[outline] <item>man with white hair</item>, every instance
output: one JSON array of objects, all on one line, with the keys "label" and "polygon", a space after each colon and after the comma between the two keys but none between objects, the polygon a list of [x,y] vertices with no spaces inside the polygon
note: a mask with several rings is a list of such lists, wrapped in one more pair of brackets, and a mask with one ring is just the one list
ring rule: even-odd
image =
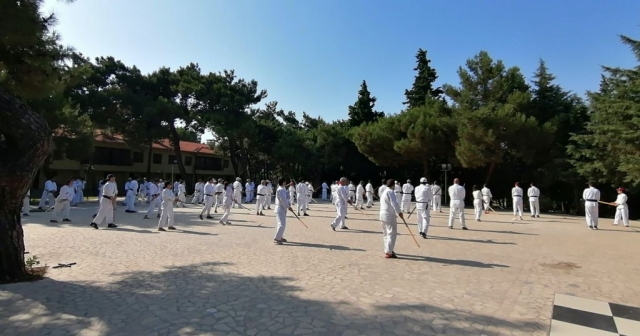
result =
[{"label": "man with white hair", "polygon": [[271,181],[267,180],[266,179],[267,182],[265,192],[266,197],[265,202],[265,208],[267,209],[271,209],[272,197],[274,193],[273,187]]},{"label": "man with white hair", "polygon": [[406,183],[402,186],[402,194],[401,205],[403,212],[407,213],[411,211],[411,200],[412,192],[414,191],[414,187],[411,185],[411,181],[408,179]]},{"label": "man with white hair", "polygon": [[329,187],[326,182],[323,182],[322,185],[322,201],[324,201],[328,200],[328,192]]},{"label": "man with white hair", "polygon": [[302,210],[304,216],[309,216],[306,212],[306,204],[307,200],[306,199],[308,192],[307,187],[302,178],[300,178],[298,183],[296,187],[297,207],[298,216],[300,216],[300,211]]},{"label": "man with white hair", "polygon": [[427,179],[424,177],[420,179],[420,185],[415,188],[416,207],[415,211],[417,211],[417,224],[420,236],[425,239],[427,239],[427,232],[429,227],[430,221],[430,215],[429,204],[432,200],[433,196],[431,188],[427,183]]},{"label": "man with white hair", "polygon": [[459,185],[459,178],[454,178],[454,184],[450,186],[448,190],[450,199],[450,209],[448,225],[449,229],[453,229],[453,224],[455,215],[458,215],[463,230],[468,230],[465,224],[464,207],[464,201],[466,194],[465,188]]},{"label": "man with white hair", "polygon": [[393,179],[389,179],[385,188],[380,187],[379,198],[380,202],[379,219],[382,225],[385,258],[398,258],[394,251],[397,234],[397,220],[396,215],[403,219],[403,214],[393,189],[395,182]]},{"label": "man with white hair", "polygon": [[242,187],[241,178],[237,177],[235,183],[234,181],[233,185],[232,206],[235,208],[240,208],[240,204],[242,201]]},{"label": "man with white hair", "polygon": [[264,216],[264,215],[262,211],[263,210],[266,203],[265,201],[266,185],[266,181],[262,180],[260,184],[259,184],[257,188],[256,199],[256,215],[259,215]]},{"label": "man with white hair", "polygon": [[245,185],[245,203],[247,203],[251,202],[252,198],[252,194],[253,192],[250,181],[252,180],[248,179],[247,178]]},{"label": "man with white hair", "polygon": [[352,203],[348,196],[348,189],[347,184],[349,183],[347,178],[343,177],[339,180],[339,185],[336,189],[336,209],[337,213],[336,217],[331,225],[332,230],[335,231],[338,226],[341,229],[348,230],[348,228],[345,224],[345,218],[347,214],[347,204],[352,205]]}]

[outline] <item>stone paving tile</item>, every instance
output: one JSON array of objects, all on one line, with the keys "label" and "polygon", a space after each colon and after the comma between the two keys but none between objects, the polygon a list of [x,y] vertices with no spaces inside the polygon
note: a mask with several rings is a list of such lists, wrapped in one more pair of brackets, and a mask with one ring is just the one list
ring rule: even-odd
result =
[{"label": "stone paving tile", "polygon": [[[582,218],[545,215],[541,218],[512,222],[510,213],[484,215],[482,223],[468,221],[469,231],[446,229],[446,214],[433,214],[429,240],[419,240],[421,248],[416,247],[403,224],[395,248],[401,259],[390,260],[382,258],[382,238],[374,209],[364,214],[350,210],[347,224],[352,230],[333,232],[329,227],[335,212],[329,205],[311,204],[310,217],[303,218],[309,229],[290,217],[285,237],[291,242],[283,246],[272,245],[275,221],[272,211],[262,218],[234,208],[230,226],[220,226],[216,220],[199,221],[196,208],[176,209],[177,232],[156,232],[157,220],[142,220],[143,214],[128,214],[119,206],[116,218],[120,228],[95,230],[87,226],[94,204],[71,209],[73,223],[49,224],[49,214],[35,213],[24,223],[26,250],[48,264],[77,262],[72,268],[51,269],[45,281],[0,286],[0,335],[412,335],[547,335],[555,293],[640,306],[640,287],[630,285],[640,271],[640,232],[637,221],[629,228],[611,226],[609,219],[602,219],[599,232],[588,230]],[[414,217],[409,226],[415,231]]]}]

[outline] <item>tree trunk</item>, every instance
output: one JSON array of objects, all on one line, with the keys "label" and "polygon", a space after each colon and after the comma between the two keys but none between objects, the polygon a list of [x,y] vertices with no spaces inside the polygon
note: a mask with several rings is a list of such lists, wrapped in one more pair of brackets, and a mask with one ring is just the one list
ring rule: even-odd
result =
[{"label": "tree trunk", "polygon": [[487,173],[485,180],[485,184],[488,184],[491,178],[493,173],[495,170],[497,164],[493,162],[492,162],[489,167]]},{"label": "tree trunk", "polygon": [[427,159],[425,159],[422,165],[423,165],[423,176],[429,181],[431,181],[431,179],[429,175],[430,170],[429,167],[429,160]]},{"label": "tree trunk", "polygon": [[28,276],[25,266],[24,255],[25,250],[23,233],[20,216],[22,202],[37,173],[52,150],[52,142],[51,131],[48,126],[45,119],[22,103],[0,87],[0,119],[5,121],[0,124],[0,178],[0,234],[0,283],[26,280]]},{"label": "tree trunk", "polygon": [[229,149],[230,155],[229,155],[233,170],[236,177],[240,176],[239,175],[239,167],[237,158],[236,154],[237,148],[235,142],[230,138],[226,138],[228,139]]},{"label": "tree trunk", "polygon": [[148,152],[147,163],[146,173],[147,181],[152,181],[151,174],[152,160],[153,154],[152,156],[153,141],[152,141],[149,146]]},{"label": "tree trunk", "polygon": [[180,138],[177,130],[174,123],[169,123],[170,135],[170,141],[172,144],[176,158],[180,174],[181,174],[182,178],[186,178],[187,176],[186,170],[183,163],[183,159],[181,154],[180,143]]}]

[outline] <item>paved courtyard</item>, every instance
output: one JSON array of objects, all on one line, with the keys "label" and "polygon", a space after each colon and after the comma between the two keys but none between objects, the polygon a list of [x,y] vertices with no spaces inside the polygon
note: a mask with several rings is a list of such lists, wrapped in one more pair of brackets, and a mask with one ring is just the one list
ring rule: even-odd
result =
[{"label": "paved courtyard", "polygon": [[[446,229],[446,214],[433,214],[428,240],[417,237],[421,247],[417,247],[402,224],[396,247],[400,259],[383,259],[381,230],[375,209],[362,214],[350,209],[347,222],[350,229],[333,232],[329,227],[335,212],[329,204],[311,204],[310,217],[304,217],[308,230],[288,214],[287,245],[273,245],[275,218],[271,210],[262,218],[241,209],[233,209],[231,226],[221,226],[216,220],[202,221],[197,218],[198,208],[176,209],[177,232],[155,232],[157,220],[142,220],[143,213],[129,214],[119,205],[116,217],[117,229],[92,230],[88,224],[97,204],[83,204],[70,212],[73,223],[49,224],[50,213],[34,213],[24,221],[25,241],[30,256],[37,255],[45,264],[78,263],[70,268],[50,269],[46,280],[0,286],[0,335],[422,335],[548,335],[555,293],[640,307],[640,226],[633,221],[630,228],[611,226],[611,219],[601,219],[599,232],[588,230],[582,217],[545,216],[513,222],[509,213],[486,214],[480,224],[472,220],[472,209],[466,209],[469,231]],[[415,230],[415,216],[410,217],[410,227]]]}]

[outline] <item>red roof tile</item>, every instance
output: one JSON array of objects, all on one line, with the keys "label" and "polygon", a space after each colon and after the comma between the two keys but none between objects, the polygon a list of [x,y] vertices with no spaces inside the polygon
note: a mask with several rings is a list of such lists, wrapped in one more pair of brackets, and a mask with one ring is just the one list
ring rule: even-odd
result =
[{"label": "red roof tile", "polygon": [[[182,152],[193,153],[211,154],[215,154],[210,148],[207,144],[200,143],[187,141],[180,141],[180,148]],[[96,131],[94,139],[99,142],[107,142],[124,143],[123,137],[121,135],[113,134],[108,134],[101,131]],[[167,138],[154,143],[152,148],[168,150],[174,150],[170,142]]]}]

